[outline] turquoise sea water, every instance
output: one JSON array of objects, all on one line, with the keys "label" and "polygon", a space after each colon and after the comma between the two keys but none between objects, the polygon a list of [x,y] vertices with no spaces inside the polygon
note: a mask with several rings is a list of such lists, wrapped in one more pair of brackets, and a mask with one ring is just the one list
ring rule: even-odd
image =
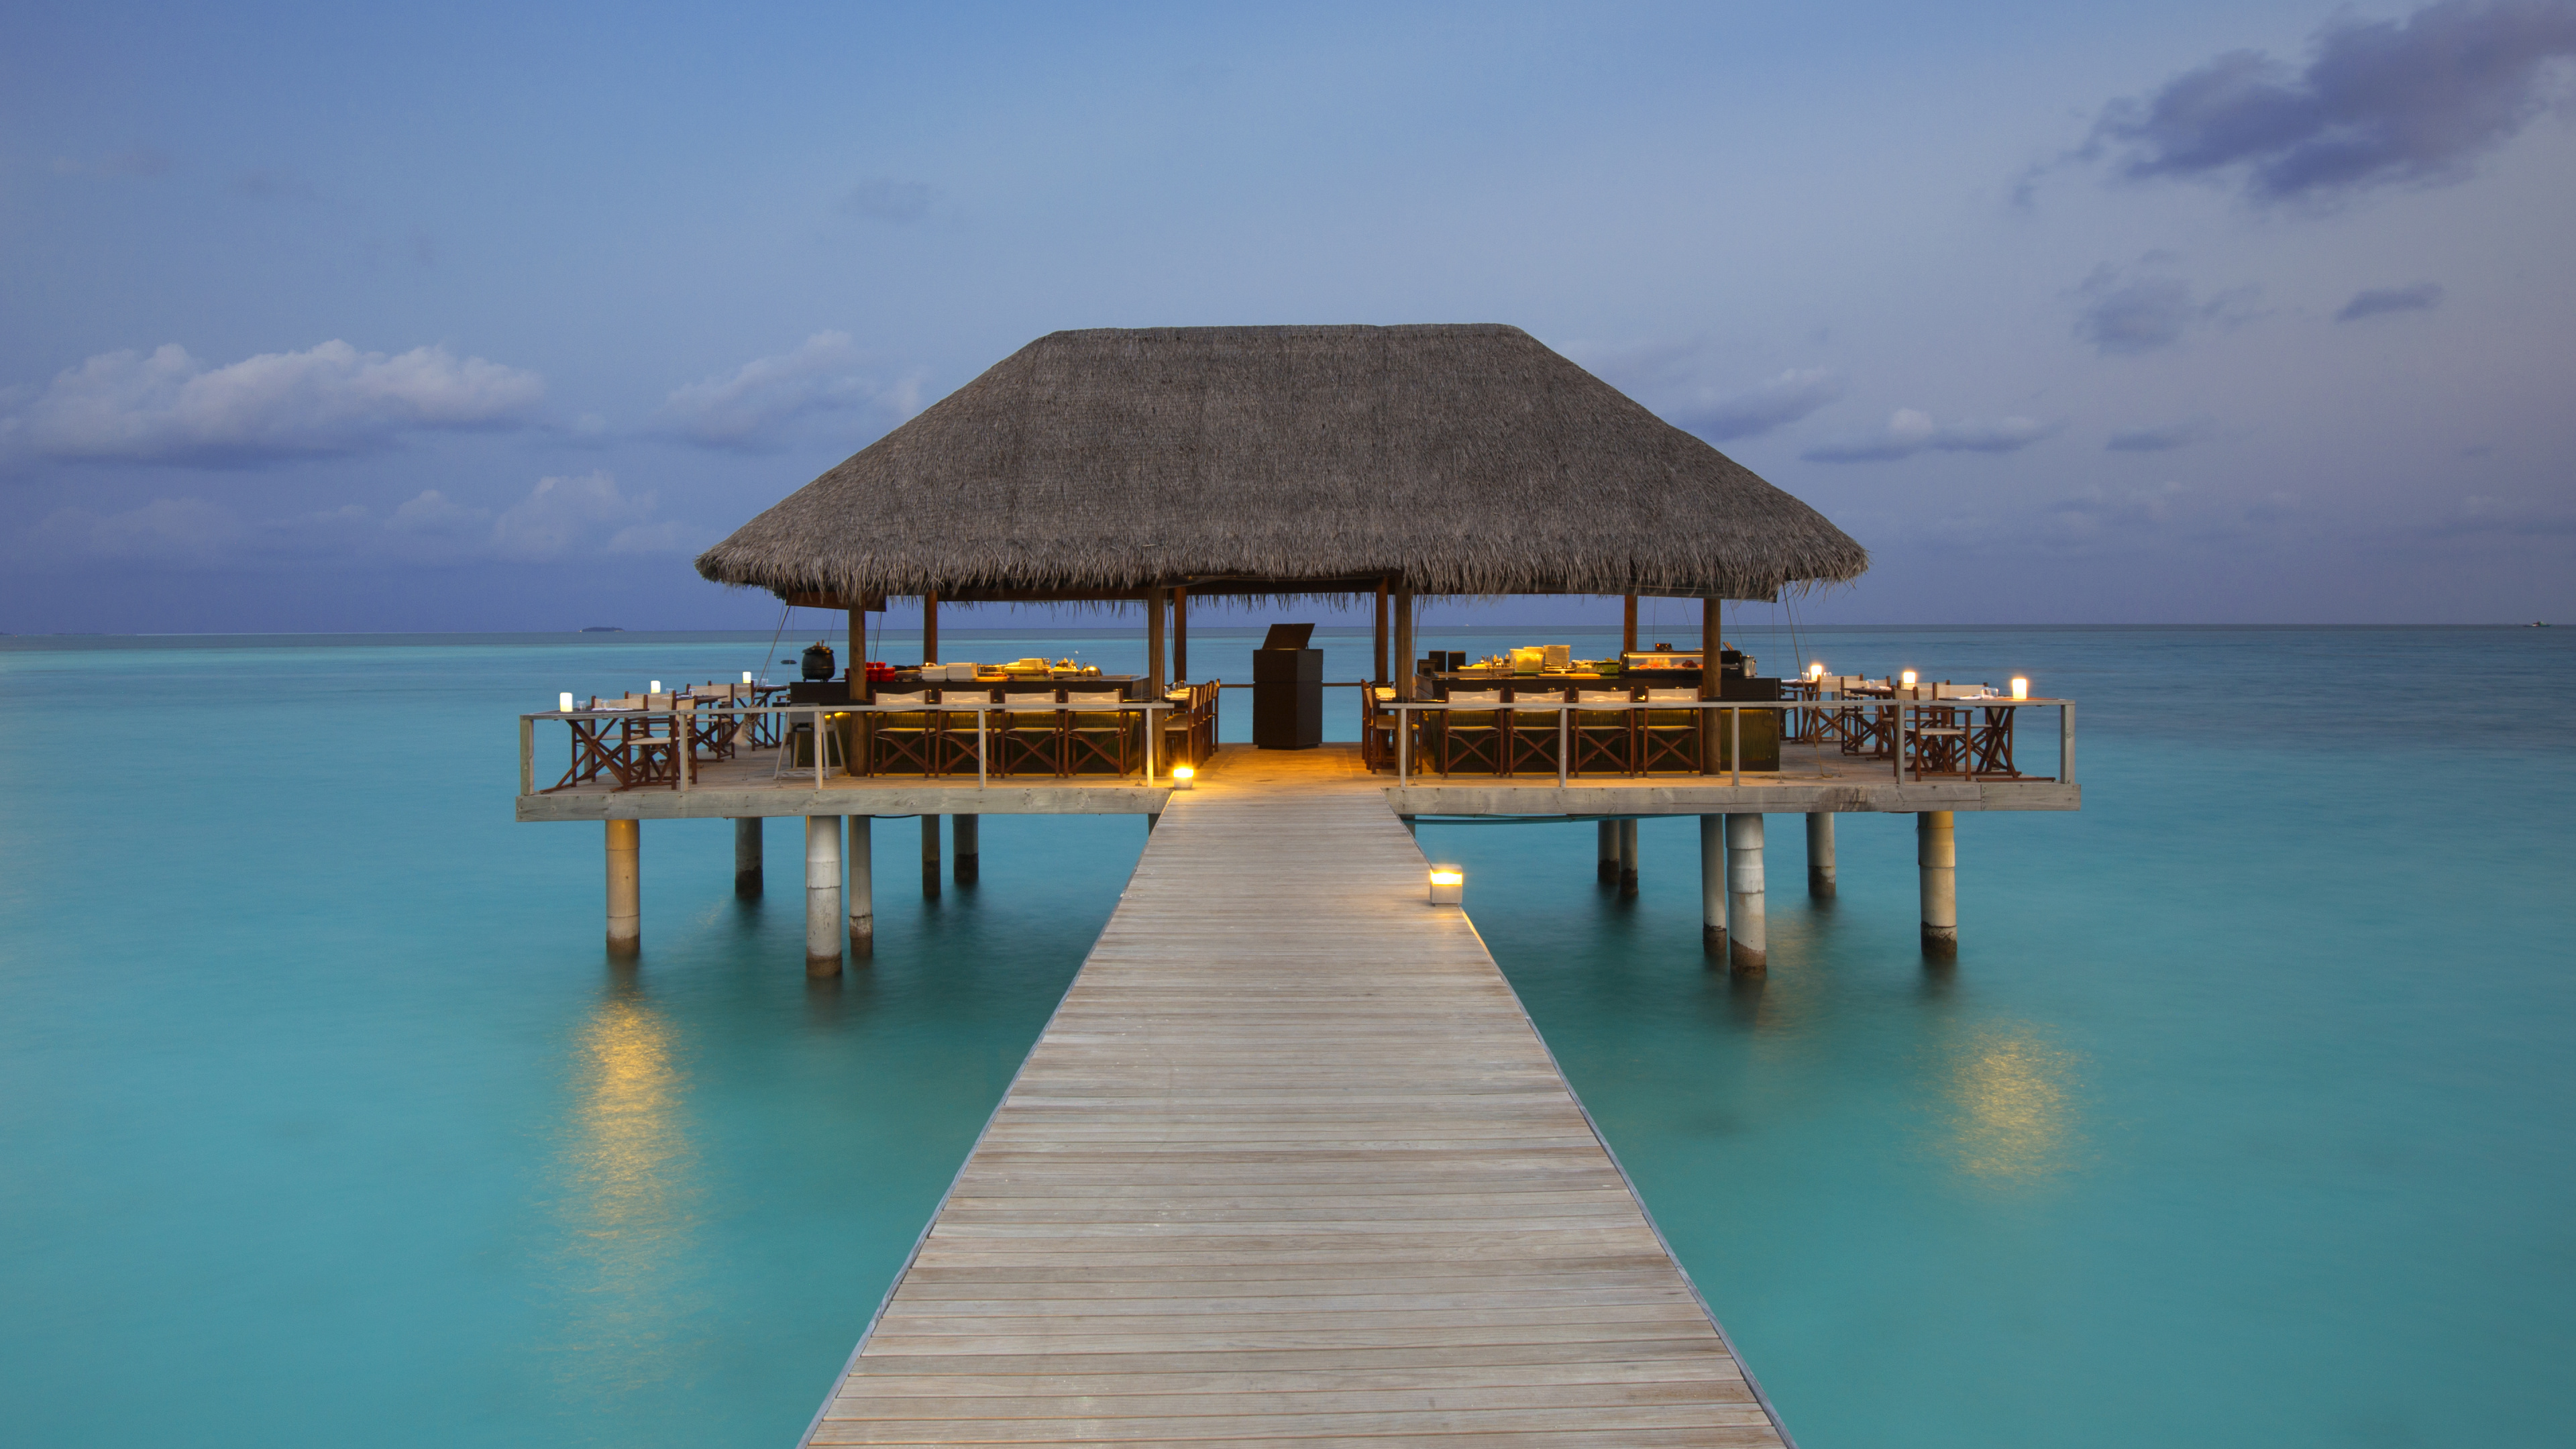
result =
[{"label": "turquoise sea water", "polygon": [[[1930,971],[1916,954],[1910,821],[1845,816],[1838,904],[1806,902],[1797,819],[1772,822],[1769,980],[1739,988],[1701,962],[1691,822],[1647,822],[1642,897],[1624,904],[1594,885],[1590,825],[1425,825],[1424,848],[1467,866],[1467,907],[1664,1227],[1803,1445],[2559,1445],[2576,1413],[2576,760],[2576,635],[2565,630],[1744,631],[1766,663],[1999,681],[2013,672],[2083,701],[2081,815],[1960,816],[1961,960]],[[982,883],[927,904],[882,870],[877,962],[835,985],[805,982],[791,832],[771,826],[772,895],[738,904],[722,822],[646,825],[643,960],[627,969],[602,957],[597,829],[511,823],[516,714],[555,695],[731,675],[778,656],[744,635],[498,638],[0,640],[0,1419],[12,1444],[781,1445],[793,1442],[1109,908],[1144,838],[1138,819],[986,819]],[[1141,656],[1117,633],[1036,632],[955,640],[950,654]],[[1242,675],[1245,638],[1198,630],[1192,673]],[[1327,636],[1329,679],[1364,673],[1367,636]],[[1495,648],[1533,630],[1433,631],[1423,647]],[[879,859],[909,857],[914,823],[882,821]]]}]

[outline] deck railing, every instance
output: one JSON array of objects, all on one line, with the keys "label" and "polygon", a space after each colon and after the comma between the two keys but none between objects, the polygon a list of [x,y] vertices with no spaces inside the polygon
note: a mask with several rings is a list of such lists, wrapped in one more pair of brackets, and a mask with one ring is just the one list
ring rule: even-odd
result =
[{"label": "deck railing", "polygon": [[[2053,779],[2070,785],[2075,779],[2075,701],[2055,698],[1953,697],[1938,699],[1886,699],[1866,696],[1853,699],[1582,701],[1545,698],[1505,702],[1367,701],[1363,703],[1364,731],[1371,708],[1396,716],[1394,747],[1397,778],[1409,781],[1415,774],[1415,741],[1425,719],[1449,712],[1510,715],[1554,713],[1557,717],[1556,774],[1562,787],[1578,772],[1571,767],[1575,715],[1688,711],[1701,713],[1702,775],[1716,774],[1708,745],[1712,729],[1723,732],[1729,781],[1740,786],[1743,773],[1743,716],[1749,710],[1781,713],[1781,740],[1792,743],[1810,742],[1837,729],[1862,728],[1876,741],[1868,749],[1845,751],[1858,760],[1886,757],[1898,782],[1916,782],[1928,774],[1977,778]],[[2055,774],[2035,776],[2018,771],[1922,770],[1924,731],[1991,730],[2003,732],[2006,759],[2020,709],[2056,709],[2059,723],[2059,752]],[[1976,710],[1987,713],[1984,725],[1958,726],[1947,721]],[[1800,713],[1833,723],[1801,732],[1791,728]],[[1705,716],[1721,712],[1726,718],[1712,722]]]},{"label": "deck railing", "polygon": [[[922,704],[699,704],[689,708],[653,709],[609,708],[530,712],[519,715],[520,795],[535,795],[535,733],[537,721],[562,721],[572,729],[573,765],[565,780],[550,789],[563,789],[596,777],[596,768],[581,780],[585,746],[597,755],[634,750],[638,745],[672,754],[673,779],[649,781],[686,792],[693,787],[701,745],[711,738],[704,725],[710,717],[735,721],[729,737],[740,743],[752,721],[770,721],[779,750],[794,748],[793,728],[800,722],[810,725],[814,742],[812,772],[816,788],[822,788],[831,771],[825,721],[832,717],[904,714],[975,715],[976,787],[988,789],[991,772],[989,715],[1065,713],[1140,715],[1144,718],[1143,779],[1150,786],[1157,776],[1162,717],[1184,707],[1165,701],[1125,701],[1062,705],[1051,701],[1035,710],[1023,703],[962,700]],[[614,743],[603,740],[598,731],[613,724],[621,732]],[[639,724],[649,731],[660,723],[662,733],[633,734]]]}]

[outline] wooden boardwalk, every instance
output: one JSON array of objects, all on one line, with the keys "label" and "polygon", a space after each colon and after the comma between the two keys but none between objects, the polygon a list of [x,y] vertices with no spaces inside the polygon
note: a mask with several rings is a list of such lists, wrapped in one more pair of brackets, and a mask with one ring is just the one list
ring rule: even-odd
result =
[{"label": "wooden boardwalk", "polygon": [[809,1433],[809,1444],[1121,1443],[1297,1446],[1782,1445],[1783,1437],[1580,1109],[1463,912],[1425,904],[1425,858],[1349,751],[1265,754],[1234,747],[1213,762],[1198,789],[1173,796],[1116,911]]}]

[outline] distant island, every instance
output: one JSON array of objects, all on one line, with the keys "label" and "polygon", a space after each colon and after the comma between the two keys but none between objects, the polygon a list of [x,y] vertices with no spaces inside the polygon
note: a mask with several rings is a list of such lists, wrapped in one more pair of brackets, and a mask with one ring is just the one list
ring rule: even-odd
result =
[{"label": "distant island", "polygon": [[622,628],[617,626],[585,626],[578,632],[589,633],[623,632]]}]

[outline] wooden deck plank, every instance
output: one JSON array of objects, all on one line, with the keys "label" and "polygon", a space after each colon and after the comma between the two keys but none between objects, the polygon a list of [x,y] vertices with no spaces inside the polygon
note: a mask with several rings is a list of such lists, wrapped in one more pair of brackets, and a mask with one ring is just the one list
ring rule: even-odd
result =
[{"label": "wooden deck plank", "polygon": [[1192,791],[1173,795],[1118,907],[817,1420],[809,1444],[1094,1443],[1328,1445],[1782,1445],[1768,1410],[1651,1226],[1463,913],[1424,902],[1425,860],[1373,781],[1336,753],[1285,754],[1222,753]]}]

